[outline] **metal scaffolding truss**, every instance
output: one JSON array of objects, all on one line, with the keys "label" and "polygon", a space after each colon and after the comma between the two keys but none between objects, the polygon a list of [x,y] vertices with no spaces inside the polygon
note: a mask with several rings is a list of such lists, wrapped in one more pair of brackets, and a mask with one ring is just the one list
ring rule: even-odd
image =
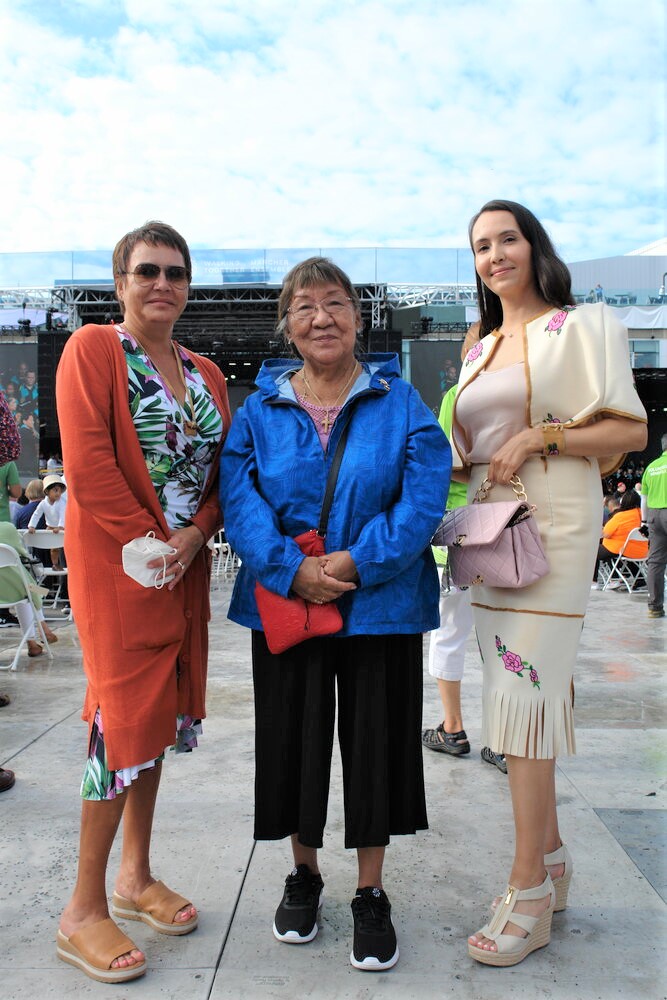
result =
[{"label": "metal scaffolding truss", "polygon": [[408,308],[423,305],[475,305],[477,301],[477,285],[450,284],[432,284],[428,285],[400,284],[393,283],[386,286],[386,291],[388,303],[392,309]]},{"label": "metal scaffolding truss", "polygon": [[[280,285],[226,285],[222,286],[195,286],[191,288],[187,306],[181,322],[190,325],[200,324],[208,328],[223,329],[234,315],[237,321],[252,318],[255,322],[261,315],[269,323],[274,321],[276,304],[280,293]],[[11,288],[0,290],[0,304],[17,308],[46,309],[53,308],[68,314],[68,326],[74,328],[85,322],[99,322],[104,315],[110,313],[118,316],[118,307],[113,284],[74,284],[49,288]],[[356,286],[361,300],[364,317],[375,328],[386,326],[386,286],[374,284]]]},{"label": "metal scaffolding truss", "polygon": [[[214,333],[250,327],[260,336],[274,329],[276,304],[280,293],[280,285],[256,285],[192,286],[187,305],[178,329]],[[67,314],[69,327],[73,329],[87,322],[103,322],[106,317],[119,315],[114,286],[110,283],[91,284],[81,283],[53,287],[9,288],[0,291],[0,306],[58,310]],[[476,304],[477,294],[475,285],[449,284],[380,284],[374,283],[355,286],[360,297],[365,324],[376,329],[387,328],[387,312],[403,308],[433,305]]]},{"label": "metal scaffolding truss", "polygon": [[12,310],[20,309],[62,313],[68,314],[66,324],[70,329],[75,329],[79,318],[76,310],[63,294],[63,290],[51,287],[40,287],[22,288],[0,288],[0,323],[4,329],[3,316],[3,309]]},{"label": "metal scaffolding truss", "polygon": [[61,302],[59,295],[59,290],[52,287],[34,287],[32,288],[12,288],[0,289],[0,307],[20,308],[24,306],[31,309],[37,309],[60,308]]}]

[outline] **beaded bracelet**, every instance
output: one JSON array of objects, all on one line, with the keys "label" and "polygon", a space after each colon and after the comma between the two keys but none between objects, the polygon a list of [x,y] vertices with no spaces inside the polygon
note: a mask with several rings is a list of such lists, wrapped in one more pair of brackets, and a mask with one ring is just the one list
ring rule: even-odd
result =
[{"label": "beaded bracelet", "polygon": [[542,426],[543,442],[543,447],[542,454],[546,457],[552,457],[565,454],[565,448],[564,429],[562,425],[550,423]]}]

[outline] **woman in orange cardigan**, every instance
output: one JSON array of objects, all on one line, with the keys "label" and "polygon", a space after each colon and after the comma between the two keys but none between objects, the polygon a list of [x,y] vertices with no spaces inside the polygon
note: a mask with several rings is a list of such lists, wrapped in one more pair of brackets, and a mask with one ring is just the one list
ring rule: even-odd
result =
[{"label": "woman in orange cardigan", "polygon": [[[82,716],[89,724],[89,752],[81,792],[83,798],[78,875],[74,892],[61,917],[57,955],[100,982],[121,982],[144,974],[145,956],[109,917],[105,877],[110,849],[123,816],[123,847],[112,907],[114,915],[144,922],[163,934],[183,935],[195,929],[198,917],[191,902],[152,878],[149,855],[154,810],[165,748],[187,751],[194,746],[205,712],[210,556],[206,543],[221,525],[217,486],[219,453],[231,420],[224,377],[213,362],[179,347],[172,338],[173,328],[187,302],[192,267],[186,242],[172,227],[152,222],[122,237],[113,254],[113,271],[124,322],[115,326],[84,326],[68,340],[57,373],[57,405],[68,485],[65,545],[69,570],[69,593],[78,628],[88,684]],[[163,588],[145,588],[123,573],[122,546],[150,532],[175,549],[166,559]]]},{"label": "woman in orange cardigan", "polygon": [[[615,559],[623,547],[629,533],[632,529],[641,527],[641,515],[640,511],[641,499],[635,489],[629,489],[623,494],[619,509],[611,516],[603,527],[601,540],[596,561],[593,579],[593,589],[598,589],[598,574],[600,562],[610,562]],[[625,550],[624,556],[631,559],[641,559],[646,557],[648,550],[648,542],[644,541],[634,540],[629,542]],[[620,584],[612,582],[607,588],[615,589]]]}]

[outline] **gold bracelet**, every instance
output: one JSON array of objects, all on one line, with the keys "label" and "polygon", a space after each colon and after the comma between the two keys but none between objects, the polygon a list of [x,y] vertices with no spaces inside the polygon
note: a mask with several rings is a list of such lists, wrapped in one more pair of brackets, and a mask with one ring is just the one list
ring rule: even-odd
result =
[{"label": "gold bracelet", "polygon": [[546,457],[553,457],[565,454],[564,427],[560,424],[549,423],[542,426],[543,442],[543,446],[542,455]]}]

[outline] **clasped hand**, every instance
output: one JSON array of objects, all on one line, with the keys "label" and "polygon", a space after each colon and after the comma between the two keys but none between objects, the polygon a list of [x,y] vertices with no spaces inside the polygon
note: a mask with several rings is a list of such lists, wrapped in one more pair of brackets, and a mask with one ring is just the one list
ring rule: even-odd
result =
[{"label": "clasped hand", "polygon": [[348,551],[338,551],[319,556],[306,557],[299,566],[292,583],[292,588],[299,596],[311,602],[323,604],[335,600],[346,592],[356,589],[355,580],[357,576],[356,566]]},{"label": "clasped hand", "polygon": [[[181,580],[196,554],[203,545],[205,540],[200,530],[194,524],[174,531],[166,543],[176,550],[173,554],[166,556],[165,577],[172,577],[168,585],[168,590],[173,590],[177,583]],[[151,568],[163,568],[163,557],[158,557],[147,564]]]}]

